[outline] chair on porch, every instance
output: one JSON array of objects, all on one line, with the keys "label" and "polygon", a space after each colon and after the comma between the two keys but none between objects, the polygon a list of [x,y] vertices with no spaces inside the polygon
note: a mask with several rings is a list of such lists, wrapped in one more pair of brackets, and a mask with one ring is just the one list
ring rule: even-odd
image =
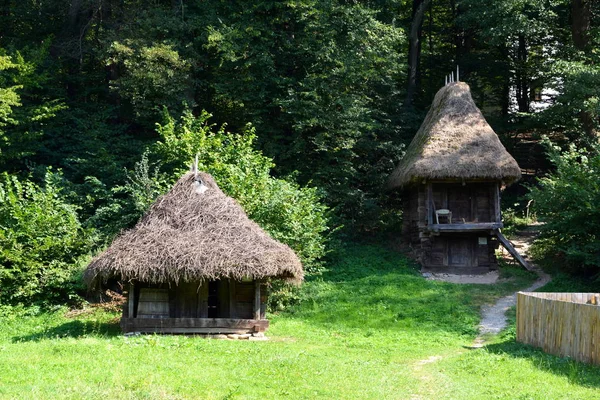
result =
[{"label": "chair on porch", "polygon": [[444,217],[447,219],[447,223],[450,224],[452,223],[452,213],[450,210],[446,209],[437,209],[439,210],[435,210],[436,222],[438,224],[440,224],[439,219],[439,217]]}]

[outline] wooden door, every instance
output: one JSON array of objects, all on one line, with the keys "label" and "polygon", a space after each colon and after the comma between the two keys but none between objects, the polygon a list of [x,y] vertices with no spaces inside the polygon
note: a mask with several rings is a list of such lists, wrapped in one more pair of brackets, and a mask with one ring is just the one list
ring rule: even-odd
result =
[{"label": "wooden door", "polygon": [[448,238],[448,266],[453,267],[468,267],[476,265],[475,255],[473,250],[473,238]]},{"label": "wooden door", "polygon": [[174,300],[175,306],[175,317],[182,318],[196,318],[200,317],[200,307],[201,303],[199,301],[200,289],[201,287],[199,283],[194,283],[180,282],[175,289],[175,296]]}]

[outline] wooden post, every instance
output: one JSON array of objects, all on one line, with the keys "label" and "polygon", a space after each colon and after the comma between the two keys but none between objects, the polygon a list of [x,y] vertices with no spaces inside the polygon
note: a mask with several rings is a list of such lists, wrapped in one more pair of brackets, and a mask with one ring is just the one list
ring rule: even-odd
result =
[{"label": "wooden post", "polygon": [[430,227],[433,223],[433,213],[434,211],[432,206],[433,204],[432,184],[431,183],[427,183],[427,204],[426,208],[427,212],[427,223]]},{"label": "wooden post", "polygon": [[128,296],[128,317],[130,318],[134,318],[135,316],[134,302],[135,300],[135,290],[134,283],[130,281],[130,284]]},{"label": "wooden post", "polygon": [[235,319],[237,314],[236,311],[236,299],[235,286],[235,282],[232,278],[229,281],[229,294],[230,298],[229,305],[229,318],[234,319]]},{"label": "wooden post", "polygon": [[261,319],[261,306],[260,285],[260,281],[255,279],[254,283],[255,287],[255,294],[253,312],[253,317],[256,321]]},{"label": "wooden post", "polygon": [[261,318],[263,321],[266,317],[266,311],[267,293],[268,295],[267,287],[265,284],[261,283],[262,290],[261,288],[260,313]]},{"label": "wooden post", "polygon": [[199,310],[198,314],[200,318],[208,318],[208,303],[209,289],[208,291],[209,281],[204,279],[201,284],[198,295],[198,306]]},{"label": "wooden post", "polygon": [[495,222],[501,222],[502,219],[501,214],[500,200],[499,187],[499,183],[494,184],[494,189],[493,198],[494,204]]}]

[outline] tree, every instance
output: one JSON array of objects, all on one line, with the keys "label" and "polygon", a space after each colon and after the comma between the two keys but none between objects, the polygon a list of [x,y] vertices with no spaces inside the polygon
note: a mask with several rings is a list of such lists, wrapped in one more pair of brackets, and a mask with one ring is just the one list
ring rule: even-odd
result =
[{"label": "tree", "polygon": [[412,105],[415,92],[417,88],[417,79],[418,67],[421,50],[421,45],[422,27],[425,10],[431,5],[431,0],[413,0],[413,14],[412,21],[410,26],[408,58],[408,74],[407,93],[404,106],[409,107]]},{"label": "tree", "polygon": [[600,242],[597,238],[600,220],[600,186],[597,176],[600,165],[600,149],[597,143],[592,146],[592,151],[581,150],[572,145],[565,151],[547,142],[550,157],[556,166],[556,170],[547,176],[539,179],[539,185],[531,188],[530,196],[534,201],[534,206],[538,216],[546,223],[542,226],[541,240],[535,244],[539,255],[559,260],[564,269],[579,273],[592,273],[596,275],[600,274]]}]

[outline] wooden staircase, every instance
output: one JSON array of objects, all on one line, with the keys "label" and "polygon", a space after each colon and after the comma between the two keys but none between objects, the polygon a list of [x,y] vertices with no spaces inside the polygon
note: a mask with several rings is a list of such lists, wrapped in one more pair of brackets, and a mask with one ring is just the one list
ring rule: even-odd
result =
[{"label": "wooden staircase", "polygon": [[507,251],[526,269],[529,271],[533,271],[533,268],[518,252],[510,241],[498,230],[496,229],[495,234],[498,238],[500,242]]}]

